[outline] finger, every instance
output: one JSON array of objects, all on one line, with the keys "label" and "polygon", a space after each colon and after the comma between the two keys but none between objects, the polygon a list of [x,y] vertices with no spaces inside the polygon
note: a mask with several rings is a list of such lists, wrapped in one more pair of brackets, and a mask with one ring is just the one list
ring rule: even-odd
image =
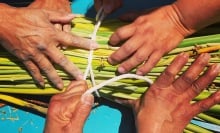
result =
[{"label": "finger", "polygon": [[69,98],[70,99],[74,98],[72,97],[80,99],[81,95],[83,95],[86,90],[86,87],[84,86],[76,86],[72,89],[70,89],[63,92],[65,93],[61,93],[60,96],[60,98],[61,96],[63,100],[68,100],[69,102]]},{"label": "finger", "polygon": [[176,90],[176,91],[181,93],[183,92],[191,86],[194,81],[199,75],[203,70],[204,68],[208,63],[210,56],[208,53],[203,53],[205,54],[201,54],[188,69],[186,72],[175,81],[173,85]]},{"label": "finger", "polygon": [[115,9],[119,8],[122,4],[121,0],[116,0],[118,1],[112,0],[114,1],[110,0],[104,0],[103,3],[104,12],[107,14],[109,14],[115,10]]},{"label": "finger", "polygon": [[37,56],[33,56],[32,59],[37,65],[38,63],[38,67],[46,74],[48,78],[56,87],[56,88],[61,89],[63,89],[63,84],[62,80],[58,75],[56,71],[52,65],[45,56],[39,53],[37,54],[35,55]]},{"label": "finger", "polygon": [[80,48],[89,49],[94,49],[98,48],[98,44],[94,41],[93,40],[84,38],[74,35],[70,33],[64,32],[58,32],[56,38],[57,36],[57,40],[62,44],[66,46],[72,46]]},{"label": "finger", "polygon": [[46,53],[50,58],[51,59],[57,64],[59,65],[67,72],[72,76],[75,77],[76,80],[80,80],[83,79],[83,74],[80,69],[76,66],[69,60],[67,58],[64,54],[59,51],[60,50],[55,47],[56,46],[51,46],[50,48],[46,50]]},{"label": "finger", "polygon": [[186,92],[188,95],[188,99],[192,100],[190,99],[192,99],[201,93],[208,85],[212,83],[212,82],[218,75],[220,71],[220,64],[215,64],[213,65],[206,71],[204,75],[197,79],[192,85]]},{"label": "finger", "polygon": [[62,25],[57,23],[55,24],[54,25],[54,26],[57,30],[62,31]]},{"label": "finger", "polygon": [[[120,73],[126,73],[132,69],[139,65],[145,61],[146,61],[151,51],[151,49],[148,49],[147,52],[145,48],[144,50],[142,46],[141,48],[138,48],[138,50],[130,57],[129,58],[128,57],[124,57],[124,58],[128,58],[127,60],[125,61],[119,66],[118,71]],[[134,45],[133,43],[132,47],[128,45],[127,46],[129,49],[124,52],[125,55],[129,56],[129,54],[131,55],[132,53],[129,53],[130,51],[133,52],[133,50],[137,49],[136,47],[135,49]],[[119,59],[124,60],[120,58],[122,57],[120,56],[117,55],[113,56],[118,58],[114,58],[118,60]],[[139,43],[143,43],[141,42],[136,42]],[[130,42],[132,42],[131,40]],[[123,46],[122,47],[123,49]]]},{"label": "finger", "polygon": [[87,90],[88,89],[87,82],[84,80],[80,80],[78,81],[73,81],[67,86],[67,90],[72,89],[73,89],[77,86],[85,86],[83,87]]},{"label": "finger", "polygon": [[63,31],[67,32],[68,33],[72,32],[71,31],[71,24],[64,24],[63,27]]},{"label": "finger", "polygon": [[220,91],[218,91],[216,92],[207,98],[203,100],[197,102],[193,104],[192,105],[192,109],[191,113],[192,111],[192,116],[194,116],[198,114],[199,113],[203,112],[207,110],[213,106],[220,103]]},{"label": "finger", "polygon": [[72,81],[64,92],[57,94],[55,98],[57,99],[68,100],[69,102],[69,99],[73,99],[72,98],[80,96],[81,98],[81,96],[88,88],[87,84],[85,80],[81,80],[79,81]]},{"label": "finger", "polygon": [[73,124],[72,127],[83,127],[87,118],[89,115],[92,109],[92,107],[94,103],[94,99],[93,95],[89,94],[90,95],[84,95],[84,101],[81,101],[79,105],[76,109],[76,111],[75,111],[73,116],[71,120],[72,121],[71,123]]},{"label": "finger", "polygon": [[181,70],[187,62],[189,57],[190,56],[186,53],[182,53],[178,55],[172,62],[165,70],[158,78],[154,83],[154,85],[155,85],[161,88],[166,87],[172,84],[175,79],[176,76]]},{"label": "finger", "polygon": [[38,67],[31,61],[23,61],[24,64],[32,76],[35,81],[36,81],[37,85],[41,86],[40,87],[40,88],[44,88],[45,86],[44,80],[42,76]]},{"label": "finger", "polygon": [[102,5],[102,0],[94,0],[94,5],[97,12],[101,7]]},{"label": "finger", "polygon": [[121,42],[127,39],[133,35],[135,31],[135,27],[132,26],[134,25],[129,24],[131,25],[127,25],[120,28],[115,31],[117,32],[114,32],[111,36],[109,40],[109,45],[110,45],[114,46],[119,44]]},{"label": "finger", "polygon": [[[127,59],[128,57],[132,56],[133,53],[139,48],[142,43],[142,39],[138,38],[140,37],[135,37],[134,35],[134,37],[128,40],[116,51],[109,56],[108,58],[108,62],[113,65],[116,65]],[[123,71],[123,70],[119,70],[121,73],[124,73],[126,70]]]},{"label": "finger", "polygon": [[75,15],[71,13],[57,12],[53,11],[45,10],[42,9],[42,11],[46,13],[48,16],[50,21],[54,23],[61,23],[65,24],[66,23],[70,23],[71,21],[75,16]]},{"label": "finger", "polygon": [[[155,52],[149,53],[148,56],[149,54],[148,60],[146,60],[144,64],[138,68],[136,74],[140,75],[144,75],[152,69],[157,63],[161,58],[162,57],[162,53],[161,51],[157,51]],[[150,52],[152,51],[147,50]]]}]

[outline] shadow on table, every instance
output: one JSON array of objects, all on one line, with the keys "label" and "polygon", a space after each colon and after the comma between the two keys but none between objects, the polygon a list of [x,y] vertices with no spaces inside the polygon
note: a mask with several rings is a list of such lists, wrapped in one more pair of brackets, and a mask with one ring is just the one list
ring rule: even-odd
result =
[{"label": "shadow on table", "polygon": [[96,99],[96,103],[97,102],[100,104],[97,106],[103,106],[101,105],[108,106],[113,109],[118,109],[116,110],[120,111],[121,115],[121,122],[119,126],[119,130],[118,133],[135,133],[136,131],[134,117],[133,113],[131,108],[127,107],[117,103],[111,101],[103,98],[100,98]]}]

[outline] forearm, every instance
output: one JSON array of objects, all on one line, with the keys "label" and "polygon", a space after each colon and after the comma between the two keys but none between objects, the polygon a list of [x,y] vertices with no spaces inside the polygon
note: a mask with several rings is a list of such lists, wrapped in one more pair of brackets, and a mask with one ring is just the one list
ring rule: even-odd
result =
[{"label": "forearm", "polygon": [[180,20],[185,27],[190,30],[194,30],[196,31],[207,26],[217,22],[220,21],[220,1],[218,0],[177,0],[173,5],[174,8],[178,15],[180,19]]}]

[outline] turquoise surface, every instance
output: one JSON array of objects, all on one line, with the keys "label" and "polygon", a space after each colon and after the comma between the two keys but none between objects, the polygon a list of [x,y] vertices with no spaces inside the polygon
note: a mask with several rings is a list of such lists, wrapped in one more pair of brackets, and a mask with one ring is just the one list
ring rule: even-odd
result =
[{"label": "turquoise surface", "polygon": [[35,114],[29,112],[28,110],[26,111],[15,108],[11,106],[5,106],[1,108],[0,109],[0,132],[3,133],[42,133],[45,121],[45,118]]},{"label": "turquoise surface", "polygon": [[[135,130],[131,110],[127,108],[122,106],[103,99],[99,99],[98,103],[100,103],[101,104],[95,107],[94,107],[84,127],[84,133],[119,133],[117,132],[126,133],[134,133]],[[34,113],[32,113],[28,110],[23,110],[10,106],[5,106],[1,108],[0,109],[0,125],[1,133],[42,133],[43,131],[44,126],[45,122],[45,117],[39,115]]]}]

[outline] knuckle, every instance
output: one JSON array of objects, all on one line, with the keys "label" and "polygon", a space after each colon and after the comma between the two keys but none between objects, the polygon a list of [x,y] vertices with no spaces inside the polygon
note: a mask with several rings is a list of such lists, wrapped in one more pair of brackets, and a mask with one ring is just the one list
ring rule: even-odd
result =
[{"label": "knuckle", "polygon": [[135,60],[139,63],[140,63],[146,60],[146,57],[141,53],[137,53],[135,56]]},{"label": "knuckle", "polygon": [[78,81],[80,85],[85,86],[82,88],[86,88],[87,87],[87,83],[86,80],[81,80],[79,81]]},{"label": "knuckle", "polygon": [[70,44],[72,43],[76,44],[80,43],[81,40],[80,37],[78,37],[71,35],[67,33],[65,33],[64,37],[63,35],[63,40],[66,40],[64,41]]},{"label": "knuckle", "polygon": [[13,54],[19,58],[20,60],[25,61],[29,60],[31,56],[32,52],[30,52],[26,50],[19,50],[17,49],[13,51]]},{"label": "knuckle", "polygon": [[128,45],[122,48],[122,49],[124,53],[131,53],[129,52],[133,51],[134,47],[132,45]]},{"label": "knuckle", "polygon": [[120,61],[120,57],[119,56],[121,55],[117,56],[112,55],[111,58],[110,56],[111,62],[112,60],[114,65],[119,63]]},{"label": "knuckle", "polygon": [[84,93],[87,89],[86,87],[81,87],[81,91],[80,92],[81,94],[80,95]]},{"label": "knuckle", "polygon": [[193,83],[191,87],[191,91],[192,89],[193,93],[198,94],[201,92],[202,88],[201,88],[199,83]]},{"label": "knuckle", "polygon": [[200,102],[199,101],[198,106],[202,112],[208,110],[210,106],[206,103],[204,102]]},{"label": "knuckle", "polygon": [[186,84],[191,84],[194,80],[194,79],[186,75],[183,75],[181,78],[183,82],[188,83]]},{"label": "knuckle", "polygon": [[58,60],[59,61],[55,63],[62,65],[60,66],[66,66],[69,62],[67,58],[63,55],[61,56],[60,56],[57,58]]},{"label": "knuckle", "polygon": [[145,20],[146,18],[143,16],[141,16],[137,18],[135,22],[137,24],[142,24]]},{"label": "knuckle", "polygon": [[40,72],[39,71],[37,67],[30,67],[29,70],[30,73],[35,76],[36,75]]},{"label": "knuckle", "polygon": [[164,79],[169,78],[167,79],[174,78],[174,75],[171,71],[167,70],[163,72],[161,76],[165,77],[166,78]]},{"label": "knuckle", "polygon": [[120,29],[116,30],[117,31],[113,34],[112,38],[116,38],[117,40],[121,40],[122,39],[124,34],[122,33],[124,32],[123,29]]},{"label": "knuckle", "polygon": [[44,66],[43,68],[42,66],[42,71],[43,71],[48,74],[49,73],[50,73],[54,70],[52,68],[48,66]]},{"label": "knuckle", "polygon": [[44,56],[40,54],[37,53],[39,52],[33,52],[31,56],[32,60],[33,58],[34,60],[37,64],[40,64],[44,58]]},{"label": "knuckle", "polygon": [[218,91],[216,92],[209,97],[212,99],[213,99],[213,105],[216,104],[220,103],[220,91]]},{"label": "knuckle", "polygon": [[43,43],[39,43],[38,45],[37,43],[37,48],[40,50],[44,51],[47,50],[47,45]]}]

